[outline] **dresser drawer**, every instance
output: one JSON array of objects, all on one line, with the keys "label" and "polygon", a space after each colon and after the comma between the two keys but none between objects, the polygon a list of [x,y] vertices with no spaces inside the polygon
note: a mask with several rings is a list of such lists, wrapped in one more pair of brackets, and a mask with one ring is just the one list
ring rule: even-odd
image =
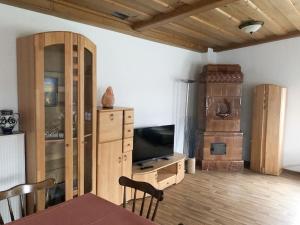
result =
[{"label": "dresser drawer", "polygon": [[123,140],[123,150],[124,154],[126,152],[132,151],[133,149],[133,138],[127,138]]},{"label": "dresser drawer", "polygon": [[99,128],[98,134],[99,132],[98,142],[101,143],[115,140],[122,139],[122,135],[123,129],[122,130],[123,118],[123,112],[121,111],[114,111],[110,112],[100,112],[99,115],[99,119],[98,130]]},{"label": "dresser drawer", "polygon": [[124,122],[125,124],[129,124],[134,123],[134,111],[132,110],[125,110],[124,113]]},{"label": "dresser drawer", "polygon": [[128,124],[124,125],[123,137],[126,138],[128,138],[133,137],[134,131],[133,124]]},{"label": "dresser drawer", "polygon": [[176,176],[174,173],[174,175],[163,180],[158,182],[158,189],[162,190],[174,184],[176,184]]}]

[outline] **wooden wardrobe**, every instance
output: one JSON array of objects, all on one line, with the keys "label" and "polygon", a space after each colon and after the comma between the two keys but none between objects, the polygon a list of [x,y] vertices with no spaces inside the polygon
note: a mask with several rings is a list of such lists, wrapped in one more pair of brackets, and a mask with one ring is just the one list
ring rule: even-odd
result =
[{"label": "wooden wardrobe", "polygon": [[[58,203],[89,192],[96,193],[96,64],[96,46],[87,38],[79,34],[68,32],[47,32],[19,38],[17,42],[18,86],[18,98],[20,117],[20,129],[25,132],[26,142],[26,182],[31,183],[39,182],[48,178],[55,178],[56,186],[50,190],[50,206]],[[41,191],[38,196],[38,209],[44,208],[45,194]]]},{"label": "wooden wardrobe", "polygon": [[251,146],[251,160],[250,165],[251,169],[257,172],[273,175],[278,175],[281,173],[282,165],[282,151],[284,127],[284,123],[286,100],[286,88],[275,85],[266,84],[255,87],[253,97],[252,129]]}]

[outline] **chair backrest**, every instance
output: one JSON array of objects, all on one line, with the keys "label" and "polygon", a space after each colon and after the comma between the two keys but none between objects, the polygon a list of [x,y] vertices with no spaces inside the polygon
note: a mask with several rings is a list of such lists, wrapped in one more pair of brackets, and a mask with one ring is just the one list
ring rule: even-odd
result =
[{"label": "chair backrest", "polygon": [[155,197],[156,201],[156,204],[152,215],[151,220],[154,221],[157,211],[159,204],[159,202],[163,200],[163,191],[158,189],[154,188],[151,184],[144,182],[135,181],[126,177],[123,176],[119,178],[119,184],[123,186],[124,186],[123,202],[123,206],[125,209],[126,205],[126,188],[130,188],[134,189],[134,195],[132,208],[132,212],[135,212],[136,198],[137,191],[139,191],[143,192],[143,197],[139,215],[142,216],[143,214],[144,206],[145,202],[146,194],[150,194],[151,198],[148,209],[146,218],[149,219],[152,209],[153,201]]},{"label": "chair backrest", "polygon": [[[36,211],[36,204],[37,206],[36,199],[37,191],[45,189],[46,191],[46,200],[45,205],[46,209],[48,207],[49,193],[49,188],[50,188],[55,185],[55,180],[51,178],[44,181],[38,183],[30,184],[24,184],[18,185],[7,190],[3,191],[0,192],[0,201],[5,200],[7,201],[9,210],[10,217],[11,221],[15,221],[15,217],[12,208],[11,202],[11,198],[14,197],[19,196],[19,198],[21,209],[22,217],[27,216],[25,200],[27,194],[33,194],[34,210],[35,213]],[[0,211],[0,225],[3,225],[4,223],[3,219]]]}]

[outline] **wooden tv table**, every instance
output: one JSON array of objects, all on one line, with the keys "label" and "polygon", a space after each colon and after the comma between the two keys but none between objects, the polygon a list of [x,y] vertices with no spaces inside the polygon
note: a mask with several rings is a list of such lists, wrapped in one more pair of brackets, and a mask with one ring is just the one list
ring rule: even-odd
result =
[{"label": "wooden tv table", "polygon": [[[162,190],[174,184],[177,184],[183,180],[185,172],[184,165],[185,155],[178,153],[174,153],[174,155],[169,157],[168,156],[168,160],[163,159],[159,159],[145,164],[150,165],[154,167],[146,169],[141,169],[141,166],[137,165],[133,165],[133,180],[147,182],[151,184],[158,189]],[[137,191],[137,198],[142,198],[142,193]]]}]

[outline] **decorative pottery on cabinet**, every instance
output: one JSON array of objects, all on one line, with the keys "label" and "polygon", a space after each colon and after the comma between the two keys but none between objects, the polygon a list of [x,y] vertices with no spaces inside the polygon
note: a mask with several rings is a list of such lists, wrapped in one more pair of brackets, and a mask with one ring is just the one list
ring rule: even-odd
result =
[{"label": "decorative pottery on cabinet", "polygon": [[112,109],[114,105],[115,100],[113,91],[112,87],[109,86],[106,90],[106,91],[102,97],[102,101],[101,101],[103,108],[107,108]]},{"label": "decorative pottery on cabinet", "polygon": [[13,113],[13,110],[0,110],[0,126],[2,130],[3,134],[12,134],[12,132],[14,128],[18,121],[19,115],[18,113]]}]

